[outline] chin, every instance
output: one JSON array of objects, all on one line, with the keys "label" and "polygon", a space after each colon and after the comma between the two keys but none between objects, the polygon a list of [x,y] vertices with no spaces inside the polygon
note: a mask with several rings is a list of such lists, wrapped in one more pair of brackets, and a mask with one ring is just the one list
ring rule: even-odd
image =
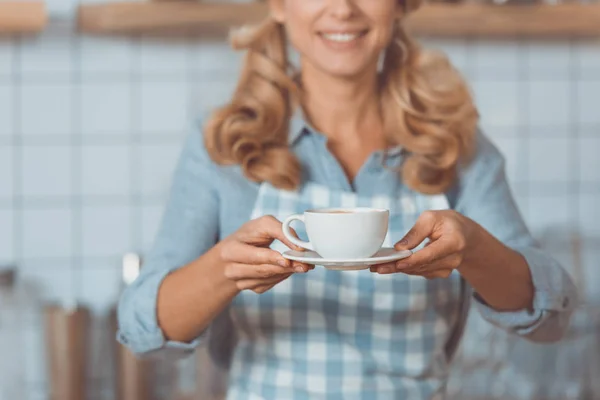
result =
[{"label": "chin", "polygon": [[376,65],[377,64],[365,63],[366,64],[360,63],[361,64],[353,63],[354,64],[347,63],[343,63],[340,65],[336,65],[336,63],[332,63],[325,65],[320,65],[320,69],[325,73],[333,77],[347,79],[351,78],[355,78],[371,72],[376,73],[376,67],[372,69],[372,65]]}]

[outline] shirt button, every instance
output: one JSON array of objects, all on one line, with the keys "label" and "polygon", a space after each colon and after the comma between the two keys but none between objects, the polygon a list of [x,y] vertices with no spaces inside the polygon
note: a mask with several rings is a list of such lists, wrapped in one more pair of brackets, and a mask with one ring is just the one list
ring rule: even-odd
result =
[{"label": "shirt button", "polygon": [[569,306],[570,302],[569,298],[568,297],[564,297],[562,304],[563,308],[567,308]]}]

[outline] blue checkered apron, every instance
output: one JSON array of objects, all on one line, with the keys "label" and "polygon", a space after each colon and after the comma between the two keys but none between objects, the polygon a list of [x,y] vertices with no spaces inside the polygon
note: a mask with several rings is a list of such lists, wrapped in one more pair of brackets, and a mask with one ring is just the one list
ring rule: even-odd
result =
[{"label": "blue checkered apron", "polygon": [[[247,290],[236,297],[229,310],[238,334],[238,341],[231,365],[228,400],[245,399],[443,399],[449,366],[448,343],[460,319],[458,310],[463,301],[459,274],[453,273],[449,279],[428,280],[403,274],[385,275],[372,274],[369,270],[338,272],[318,266],[307,274],[296,274],[261,296]],[[405,189],[396,197],[369,197],[332,189],[313,183],[308,183],[296,192],[278,190],[267,183],[261,185],[252,218],[270,214],[281,220],[292,214],[319,207],[374,207],[390,209],[389,232],[383,245],[392,247],[414,224],[418,216],[425,210],[449,208],[446,196],[427,196]],[[288,250],[279,241],[271,246],[278,251]],[[296,227],[300,237],[307,239],[302,225]]]}]

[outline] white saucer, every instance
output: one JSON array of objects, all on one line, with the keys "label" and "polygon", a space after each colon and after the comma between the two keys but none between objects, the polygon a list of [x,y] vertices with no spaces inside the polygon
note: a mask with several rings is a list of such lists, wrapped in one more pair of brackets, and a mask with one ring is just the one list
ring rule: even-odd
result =
[{"label": "white saucer", "polygon": [[296,251],[287,251],[282,254],[284,258],[312,265],[319,265],[332,270],[362,270],[367,269],[372,265],[382,264],[399,260],[408,257],[413,253],[410,250],[398,251],[392,248],[387,248],[383,247],[373,256],[368,258],[356,259],[327,259],[323,258],[313,251],[306,251],[302,252]]}]

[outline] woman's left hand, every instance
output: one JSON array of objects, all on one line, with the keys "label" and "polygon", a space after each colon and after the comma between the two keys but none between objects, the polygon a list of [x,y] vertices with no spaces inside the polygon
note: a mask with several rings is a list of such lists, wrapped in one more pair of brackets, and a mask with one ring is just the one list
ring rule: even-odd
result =
[{"label": "woman's left hand", "polygon": [[453,270],[457,269],[469,260],[473,249],[477,248],[477,234],[482,228],[472,220],[452,210],[428,211],[421,214],[413,228],[406,234],[404,238],[395,245],[395,250],[412,250],[428,238],[429,240],[425,247],[415,252],[409,257],[396,262],[373,266],[370,271],[382,274],[401,273],[412,275],[422,276],[428,279],[449,277]]}]

